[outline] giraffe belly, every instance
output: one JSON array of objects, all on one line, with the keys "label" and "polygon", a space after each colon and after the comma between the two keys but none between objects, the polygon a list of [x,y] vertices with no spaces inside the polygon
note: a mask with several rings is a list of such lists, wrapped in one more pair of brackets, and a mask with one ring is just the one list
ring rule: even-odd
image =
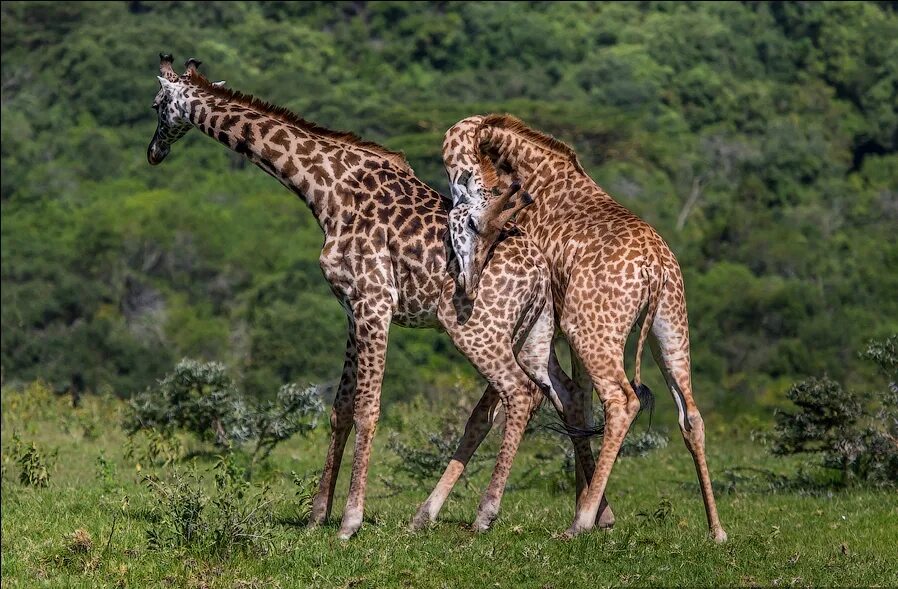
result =
[{"label": "giraffe belly", "polygon": [[440,326],[437,314],[438,303],[441,290],[437,280],[430,279],[422,280],[407,280],[412,277],[407,275],[398,290],[398,300],[396,304],[392,322],[405,327],[436,327]]}]

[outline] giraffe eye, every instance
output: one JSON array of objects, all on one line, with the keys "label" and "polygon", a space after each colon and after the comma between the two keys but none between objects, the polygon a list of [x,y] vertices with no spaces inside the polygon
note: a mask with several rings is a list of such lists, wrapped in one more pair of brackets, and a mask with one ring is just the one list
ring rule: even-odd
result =
[{"label": "giraffe eye", "polygon": [[479,231],[472,217],[469,217],[468,222],[467,224],[469,229],[476,235],[478,235]]}]

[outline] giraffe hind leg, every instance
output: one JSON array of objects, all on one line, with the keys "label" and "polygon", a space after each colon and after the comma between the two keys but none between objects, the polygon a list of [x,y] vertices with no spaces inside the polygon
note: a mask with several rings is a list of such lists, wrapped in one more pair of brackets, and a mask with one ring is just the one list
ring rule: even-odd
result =
[{"label": "giraffe hind leg", "polygon": [[458,447],[444,473],[428,498],[419,508],[410,525],[410,530],[415,531],[421,529],[431,522],[435,521],[444,503],[456,483],[463,473],[470,459],[491,429],[496,408],[499,401],[498,393],[494,387],[488,386],[480,400],[467,421],[464,433]]},{"label": "giraffe hind leg", "polygon": [[716,542],[721,543],[727,541],[727,535],[719,519],[706,457],[703,419],[694,400],[691,379],[688,333],[685,323],[685,308],[680,313],[676,305],[662,306],[652,331],[656,338],[651,338],[650,345],[653,354],[664,376],[678,409],[678,420],[685,444],[692,455],[699,481],[711,538]]}]

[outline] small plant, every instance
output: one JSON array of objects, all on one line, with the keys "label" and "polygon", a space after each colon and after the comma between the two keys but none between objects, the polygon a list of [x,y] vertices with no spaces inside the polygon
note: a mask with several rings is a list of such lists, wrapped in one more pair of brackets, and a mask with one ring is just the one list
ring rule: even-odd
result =
[{"label": "small plant", "polygon": [[311,514],[311,510],[314,498],[318,489],[320,478],[317,476],[309,476],[301,477],[295,471],[291,471],[291,479],[293,483],[297,488],[294,496],[294,500],[289,507],[290,511],[288,517],[284,518],[286,522],[296,525],[300,525],[307,522]]},{"label": "small plant", "polygon": [[889,380],[887,390],[862,394],[846,389],[841,384],[826,377],[808,379],[795,384],[786,395],[799,410],[792,412],[779,412],[776,416],[776,425],[773,437],[772,453],[780,455],[801,454],[820,454],[822,467],[839,472],[842,484],[853,480],[890,485],[898,484],[898,393],[896,369],[898,365],[898,334],[880,342],[871,342],[862,356],[875,362]]},{"label": "small plant", "polygon": [[42,488],[49,486],[50,476],[50,469],[58,453],[58,448],[47,456],[32,442],[24,444],[17,434],[13,434],[13,458],[20,468],[19,482],[23,485]]},{"label": "small plant", "polygon": [[153,476],[144,477],[145,483],[153,491],[156,501],[152,509],[155,523],[147,532],[147,543],[150,550],[166,550],[176,548],[187,548],[197,553],[226,558],[236,553],[252,550],[263,552],[270,549],[273,532],[272,500],[268,486],[256,487],[244,478],[244,470],[237,465],[233,454],[229,453],[220,457],[212,469],[214,476],[214,491],[210,496],[203,492],[203,481],[194,470],[185,474],[175,473],[170,483]]},{"label": "small plant", "polygon": [[144,478],[144,482],[155,495],[156,502],[152,508],[152,512],[155,518],[155,525],[146,531],[148,547],[152,550],[160,550],[190,545],[201,535],[203,526],[202,515],[208,499],[202,491],[195,472],[191,472],[186,475],[175,473],[173,483],[168,483],[151,474]]},{"label": "small plant", "polygon": [[109,461],[105,456],[105,452],[101,451],[97,457],[95,462],[96,466],[96,478],[101,484],[106,491],[110,490],[116,486],[116,469],[115,464]]},{"label": "small plant", "polygon": [[270,541],[273,534],[272,501],[269,496],[270,490],[269,486],[255,487],[243,478],[244,471],[236,465],[233,454],[228,454],[219,458],[214,468],[216,493],[211,502],[214,507],[210,521],[210,534],[211,552],[217,556],[225,556],[233,552],[254,548],[264,552],[271,548]]},{"label": "small plant", "polygon": [[663,497],[659,502],[657,508],[650,513],[648,512],[641,512],[637,513],[638,517],[643,518],[643,521],[647,524],[662,525],[669,519],[673,512],[673,504],[667,497]]},{"label": "small plant", "polygon": [[136,460],[138,464],[143,463],[167,466],[183,458],[185,452],[183,445],[179,439],[172,434],[151,428],[132,433],[127,439],[125,457],[130,460]]}]

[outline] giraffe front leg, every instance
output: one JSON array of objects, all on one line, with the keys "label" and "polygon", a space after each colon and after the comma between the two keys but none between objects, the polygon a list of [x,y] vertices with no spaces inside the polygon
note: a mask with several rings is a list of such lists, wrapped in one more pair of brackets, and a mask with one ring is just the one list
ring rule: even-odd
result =
[{"label": "giraffe front leg", "polygon": [[435,521],[446,499],[462,474],[467,464],[492,427],[495,410],[499,400],[498,394],[495,388],[488,386],[467,422],[463,436],[455,453],[441,478],[427,500],[422,504],[412,521],[410,527],[413,531],[421,529],[429,523]]},{"label": "giraffe front leg", "polygon": [[350,539],[362,525],[368,471],[371,451],[380,409],[380,398],[391,315],[389,304],[385,302],[361,301],[352,305],[356,345],[358,353],[356,390],[353,406],[353,420],[356,431],[356,438],[349,494],[338,537],[343,540]]},{"label": "giraffe front leg", "polygon": [[314,498],[309,523],[310,528],[324,523],[331,513],[334,492],[347,439],[352,426],[353,404],[356,384],[357,356],[354,329],[350,326],[342,376],[335,397],[330,418],[331,430],[331,437],[318,492]]},{"label": "giraffe front leg", "polygon": [[530,395],[525,393],[530,389],[536,389],[536,385],[527,381],[518,383],[517,389],[509,387],[513,394],[503,399],[506,412],[503,440],[490,482],[481,500],[472,529],[479,532],[488,530],[498,514],[502,498],[512,465],[526,427],[532,413],[537,407],[541,394],[537,391]]}]

